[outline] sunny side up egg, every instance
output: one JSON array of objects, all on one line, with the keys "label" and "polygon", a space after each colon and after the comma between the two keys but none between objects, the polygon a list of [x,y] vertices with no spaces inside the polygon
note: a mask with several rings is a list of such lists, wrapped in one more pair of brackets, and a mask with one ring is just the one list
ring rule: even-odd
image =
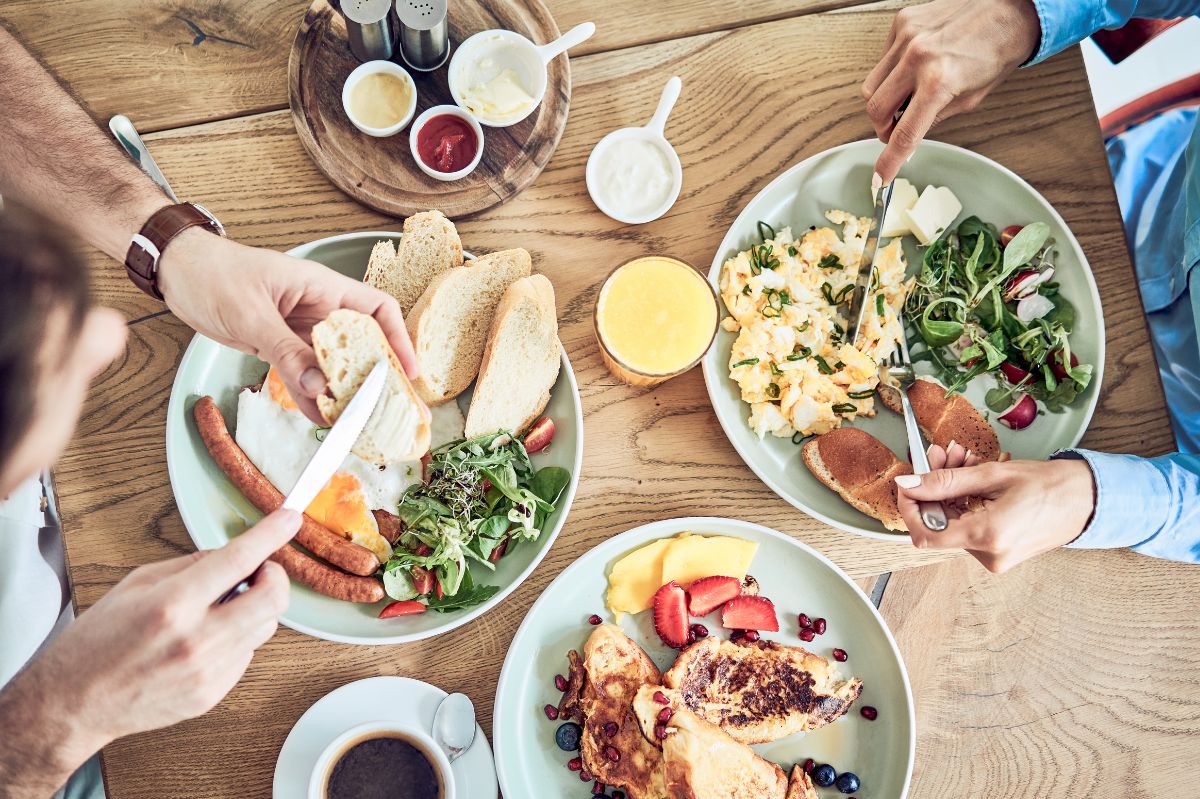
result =
[{"label": "sunny side up egg", "polygon": [[[286,495],[320,445],[320,430],[300,412],[275,371],[271,368],[261,390],[244,389],[239,395],[235,439],[250,460],[276,488]],[[306,514],[326,527],[371,550],[383,564],[391,555],[391,547],[379,532],[371,509],[383,509],[394,513],[404,489],[421,480],[422,470],[420,461],[379,466],[368,462],[351,453],[306,510]],[[454,401],[431,409],[433,446],[462,437],[465,417]]]},{"label": "sunny side up egg", "polygon": [[722,299],[730,315],[721,322],[725,329],[737,333],[729,360],[730,376],[738,383],[742,399],[750,405],[749,425],[760,438],[769,433],[781,437],[824,433],[855,417],[875,415],[873,395],[879,380],[879,364],[891,354],[901,333],[899,315],[906,296],[904,281],[905,265],[899,239],[880,249],[866,307],[861,349],[845,341],[838,310],[852,291],[871,220],[833,209],[825,214],[831,223],[842,226],[841,238],[831,227],[813,227],[797,239],[787,227],[770,239],[725,261],[719,282]]}]

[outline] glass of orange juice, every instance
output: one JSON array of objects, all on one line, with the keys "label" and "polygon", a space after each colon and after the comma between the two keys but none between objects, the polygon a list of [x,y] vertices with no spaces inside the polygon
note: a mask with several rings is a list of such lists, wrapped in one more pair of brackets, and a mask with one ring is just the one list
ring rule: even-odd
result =
[{"label": "glass of orange juice", "polygon": [[688,371],[697,364],[714,340],[719,322],[717,295],[710,283],[686,262],[666,256],[645,256],[618,266],[602,284],[594,310],[595,333],[604,362],[612,374],[625,383],[636,386],[652,386]]}]

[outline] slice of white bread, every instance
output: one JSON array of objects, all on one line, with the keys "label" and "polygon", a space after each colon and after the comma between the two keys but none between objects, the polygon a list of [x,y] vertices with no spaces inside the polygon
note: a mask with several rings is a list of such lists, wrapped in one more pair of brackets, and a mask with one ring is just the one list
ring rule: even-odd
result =
[{"label": "slice of white bread", "polygon": [[544,275],[536,274],[518,280],[508,287],[497,306],[465,425],[465,436],[469,438],[502,430],[520,434],[542,413],[550,399],[550,389],[558,378],[561,362],[553,284]]},{"label": "slice of white bread", "polygon": [[526,250],[518,248],[484,255],[458,268],[447,270],[434,279],[408,315],[406,321],[415,349],[420,375],[413,383],[419,397],[431,405],[438,405],[455,397],[467,388],[478,375],[495,310],[502,296],[511,284],[531,273],[531,257]]},{"label": "slice of white bread", "polygon": [[318,363],[328,382],[328,395],[317,396],[317,406],[330,425],[335,422],[378,361],[385,358],[390,364],[385,387],[378,403],[352,450],[359,457],[380,465],[418,459],[430,450],[431,418],[429,410],[416,394],[378,323],[370,316],[353,310],[338,309],[312,328],[312,340]]},{"label": "slice of white bread", "polygon": [[463,248],[455,226],[440,211],[433,210],[414,214],[405,220],[398,248],[390,240],[378,242],[372,250],[364,280],[368,284],[387,292],[397,299],[404,314],[408,314],[433,279],[446,270],[463,264]]},{"label": "slice of white bread", "polygon": [[865,431],[852,427],[841,427],[816,437],[805,443],[802,449],[804,463],[817,479],[836,492],[849,504],[865,514],[881,521],[888,530],[907,531],[907,527],[898,510],[894,476],[913,473],[911,465],[901,461],[880,441]]},{"label": "slice of white bread", "polygon": [[[996,432],[974,405],[957,391],[946,398],[946,388],[930,378],[919,378],[910,387],[908,395],[921,432],[930,443],[945,447],[953,440],[976,454],[983,462],[1008,460],[1008,454],[1002,451]],[[880,387],[879,399],[888,409],[898,414],[903,414],[899,389]]]}]

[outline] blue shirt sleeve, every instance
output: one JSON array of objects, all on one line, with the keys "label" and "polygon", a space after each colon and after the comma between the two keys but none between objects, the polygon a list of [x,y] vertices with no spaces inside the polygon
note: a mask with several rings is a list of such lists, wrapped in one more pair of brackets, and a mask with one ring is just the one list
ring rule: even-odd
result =
[{"label": "blue shirt sleeve", "polygon": [[1142,554],[1176,561],[1200,563],[1200,455],[1173,454],[1151,459],[1083,450],[1067,450],[1054,457],[1083,459],[1090,466],[1095,483],[1096,503],[1093,517],[1084,532],[1068,547],[1086,549],[1127,547]]},{"label": "blue shirt sleeve", "polygon": [[1028,64],[1036,64],[1081,41],[1098,30],[1121,27],[1134,17],[1168,19],[1190,16],[1200,13],[1200,3],[1196,0],[1111,0],[1105,3],[1098,0],[1033,0],[1041,26],[1041,43],[1035,55]]}]

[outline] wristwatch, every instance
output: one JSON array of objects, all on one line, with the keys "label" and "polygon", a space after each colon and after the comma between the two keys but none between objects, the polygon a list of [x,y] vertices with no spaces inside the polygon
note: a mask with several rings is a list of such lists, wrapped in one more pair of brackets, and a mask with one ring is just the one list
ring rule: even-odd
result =
[{"label": "wristwatch", "polygon": [[221,236],[225,236],[224,228],[214,215],[201,205],[194,203],[180,203],[165,207],[155,212],[132,238],[125,260],[125,267],[130,278],[137,287],[158,300],[164,299],[158,285],[158,269],[161,256],[170,242],[187,228],[198,226],[204,227]]}]

